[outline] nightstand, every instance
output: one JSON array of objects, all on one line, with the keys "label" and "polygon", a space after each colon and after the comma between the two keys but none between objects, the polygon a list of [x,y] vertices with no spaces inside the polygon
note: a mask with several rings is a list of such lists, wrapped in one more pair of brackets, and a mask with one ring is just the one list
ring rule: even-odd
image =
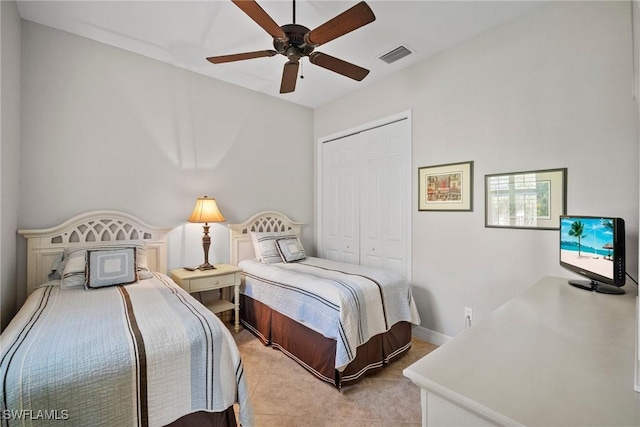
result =
[{"label": "nightstand", "polygon": [[241,280],[241,269],[235,266],[227,264],[217,264],[215,269],[202,271],[198,270],[193,271],[189,271],[182,268],[170,271],[171,278],[186,291],[190,293],[222,289],[230,287],[234,287],[234,302],[224,299],[217,300],[207,305],[208,309],[217,314],[229,310],[235,310],[234,331],[238,332],[240,328],[239,303],[239,291]]}]

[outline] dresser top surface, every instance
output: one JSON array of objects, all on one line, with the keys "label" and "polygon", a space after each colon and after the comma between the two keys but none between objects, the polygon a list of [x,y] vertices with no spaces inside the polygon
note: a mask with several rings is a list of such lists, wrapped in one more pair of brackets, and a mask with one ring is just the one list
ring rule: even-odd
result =
[{"label": "dresser top surface", "polygon": [[640,394],[633,390],[636,329],[636,287],[627,285],[625,295],[611,295],[599,294],[569,286],[565,278],[545,277],[526,291],[506,303],[474,326],[407,368],[403,373],[422,387],[502,422],[529,425],[640,425]]}]

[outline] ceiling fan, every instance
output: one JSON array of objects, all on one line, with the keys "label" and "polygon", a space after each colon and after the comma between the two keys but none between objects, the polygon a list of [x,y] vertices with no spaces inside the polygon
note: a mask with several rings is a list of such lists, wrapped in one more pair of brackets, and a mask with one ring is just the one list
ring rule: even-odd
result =
[{"label": "ceiling fan", "polygon": [[314,51],[315,48],[372,22],[376,19],[369,6],[363,1],[359,3],[316,28],[312,30],[304,26],[295,23],[295,0],[293,0],[293,23],[280,26],[253,0],[231,0],[236,5],[269,34],[273,37],[273,45],[275,50],[264,50],[235,54],[209,57],[205,59],[216,64],[263,57],[270,57],[279,54],[286,56],[288,61],[284,66],[281,83],[280,93],[289,93],[295,90],[300,61],[301,57],[308,57],[311,63],[358,81],[362,80],[368,74],[369,70],[320,52]]}]

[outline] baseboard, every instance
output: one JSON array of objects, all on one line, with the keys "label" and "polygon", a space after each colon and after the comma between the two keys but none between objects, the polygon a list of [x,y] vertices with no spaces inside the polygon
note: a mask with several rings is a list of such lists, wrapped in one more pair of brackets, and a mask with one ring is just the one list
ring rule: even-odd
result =
[{"label": "baseboard", "polygon": [[414,326],[412,330],[412,335],[416,338],[426,341],[436,345],[441,346],[453,338],[444,334],[425,328],[421,326]]}]

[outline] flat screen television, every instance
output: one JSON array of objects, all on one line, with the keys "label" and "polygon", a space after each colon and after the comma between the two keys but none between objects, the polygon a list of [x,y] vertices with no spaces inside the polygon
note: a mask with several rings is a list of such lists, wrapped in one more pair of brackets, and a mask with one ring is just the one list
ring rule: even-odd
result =
[{"label": "flat screen television", "polygon": [[586,278],[588,280],[569,280],[569,284],[580,288],[602,293],[617,294],[622,294],[626,292],[621,288],[625,283],[626,279],[625,258],[625,233],[624,222],[623,218],[564,215],[560,217],[560,265],[568,270]]}]

